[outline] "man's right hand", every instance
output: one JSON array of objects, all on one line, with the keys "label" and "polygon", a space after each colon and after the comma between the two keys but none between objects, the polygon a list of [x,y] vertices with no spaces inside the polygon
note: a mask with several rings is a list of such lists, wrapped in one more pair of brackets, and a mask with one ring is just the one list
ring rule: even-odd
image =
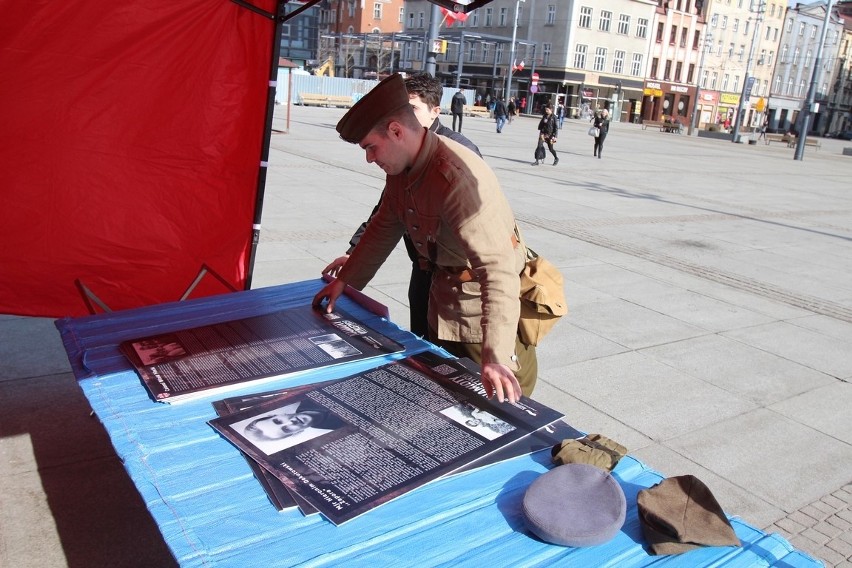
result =
[{"label": "man's right hand", "polygon": [[323,269],[322,274],[336,277],[339,272],[343,267],[349,259],[349,254],[337,258],[333,261],[327,266]]},{"label": "man's right hand", "polygon": [[324,287],[321,291],[316,294],[312,302],[313,309],[322,309],[322,302],[327,299],[328,303],[325,309],[325,313],[330,313],[333,311],[336,299],[341,295],[345,288],[346,284],[345,282],[339,279],[335,279]]}]

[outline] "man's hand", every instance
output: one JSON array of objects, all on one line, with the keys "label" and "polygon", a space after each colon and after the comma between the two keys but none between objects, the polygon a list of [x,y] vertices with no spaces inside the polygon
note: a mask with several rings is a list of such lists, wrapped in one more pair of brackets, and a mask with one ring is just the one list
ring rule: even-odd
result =
[{"label": "man's hand", "polygon": [[333,261],[327,266],[323,269],[322,274],[331,276],[336,277],[339,272],[343,267],[349,259],[349,254],[337,258]]},{"label": "man's hand", "polygon": [[315,296],[312,302],[312,306],[316,309],[321,308],[323,300],[327,298],[329,301],[325,310],[327,314],[333,311],[336,299],[340,296],[346,286],[345,282],[339,279],[336,279],[328,284],[319,292]]},{"label": "man's hand", "polygon": [[481,378],[483,386],[485,387],[488,398],[492,398],[495,394],[498,401],[502,403],[506,399],[511,403],[515,403],[520,399],[522,392],[518,381],[513,372],[505,365],[494,363],[483,363],[481,367]]}]

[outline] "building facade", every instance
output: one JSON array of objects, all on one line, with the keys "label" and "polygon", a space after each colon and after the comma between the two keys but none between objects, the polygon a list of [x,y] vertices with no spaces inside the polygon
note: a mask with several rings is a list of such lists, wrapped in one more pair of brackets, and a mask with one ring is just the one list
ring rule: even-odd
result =
[{"label": "building facade", "polygon": [[316,64],[320,70],[333,66],[335,76],[354,78],[380,79],[400,69],[400,46],[395,36],[403,30],[404,0],[327,0],[323,5],[322,23]]},{"label": "building facade", "polygon": [[827,106],[831,76],[840,47],[840,39],[843,34],[843,21],[835,13],[830,17],[820,60],[816,60],[828,2],[819,1],[809,4],[799,4],[787,10],[780,41],[779,52],[770,89],[768,128],[774,131],[798,130],[799,113],[805,102],[811,82],[814,81],[815,101],[819,106],[810,123],[809,132],[818,133],[828,130],[828,113],[824,110]]}]

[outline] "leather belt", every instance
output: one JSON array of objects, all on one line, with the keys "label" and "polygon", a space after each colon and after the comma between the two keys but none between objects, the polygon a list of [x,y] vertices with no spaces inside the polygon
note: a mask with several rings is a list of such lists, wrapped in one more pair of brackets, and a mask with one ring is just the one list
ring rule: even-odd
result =
[{"label": "leather belt", "polygon": [[[467,268],[459,270],[455,269],[443,268],[443,270],[454,274],[460,283],[464,283],[478,280],[478,276],[472,268]],[[517,248],[519,244],[517,236],[513,233],[511,236],[511,240],[513,248]]]}]

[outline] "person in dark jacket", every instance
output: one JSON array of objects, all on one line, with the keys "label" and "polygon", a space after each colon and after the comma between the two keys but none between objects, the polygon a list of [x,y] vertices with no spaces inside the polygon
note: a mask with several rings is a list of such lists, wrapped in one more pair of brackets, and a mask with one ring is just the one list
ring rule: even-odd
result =
[{"label": "person in dark jacket", "polygon": [[502,98],[496,101],[494,112],[494,116],[496,121],[496,129],[497,133],[501,133],[502,129],[505,124],[507,120],[508,115],[508,111],[505,103]]},{"label": "person in dark jacket", "polygon": [[[464,111],[464,107],[467,103],[466,98],[460,88],[453,96],[451,100],[452,130],[460,133],[462,128],[462,124]],[[458,118],[458,130],[456,127],[456,122]]]},{"label": "person in dark jacket", "polygon": [[[463,135],[448,128],[440,123],[439,118],[443,87],[439,81],[427,73],[417,73],[408,76],[405,80],[405,85],[409,95],[410,102],[421,125],[438,134],[451,139],[463,145],[481,157],[478,147]],[[428,336],[427,310],[432,271],[419,266],[418,255],[409,235],[405,234],[403,240],[409,256],[412,261],[412,269],[408,293],[410,317],[410,330],[418,336],[424,337]],[[334,277],[345,264],[366,229],[370,219],[375,215],[381,203],[381,197],[367,220],[361,224],[350,240],[350,246],[344,255],[334,260],[322,271]]]},{"label": "person in dark jacket", "polygon": [[609,113],[605,108],[597,113],[594,118],[594,127],[598,128],[598,135],[594,139],[594,151],[593,155],[597,156],[600,160],[601,157],[603,144],[608,132],[610,122]]},{"label": "person in dark jacket", "polygon": [[[558,156],[553,146],[557,139],[558,125],[552,109],[549,105],[544,108],[544,113],[538,125],[539,135],[538,142],[538,146],[543,148],[543,145],[546,144],[549,151],[554,158],[553,166],[557,165],[559,161]],[[545,155],[537,147],[536,160],[532,165],[538,165],[544,162],[544,159],[538,157]]]}]

